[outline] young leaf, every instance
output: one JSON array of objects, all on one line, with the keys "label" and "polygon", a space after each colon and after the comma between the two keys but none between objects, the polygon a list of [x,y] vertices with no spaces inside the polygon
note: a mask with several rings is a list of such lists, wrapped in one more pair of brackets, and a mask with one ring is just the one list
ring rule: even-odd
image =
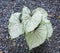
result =
[{"label": "young leaf", "polygon": [[26,24],[25,29],[26,27],[26,33],[33,31],[36,27],[40,24],[41,20],[42,17],[40,12],[38,10],[37,13],[36,11],[32,17],[30,17],[30,18]]},{"label": "young leaf", "polygon": [[[30,17],[30,12],[28,8],[26,7],[24,7],[22,12],[23,24],[24,24],[26,33],[33,31],[38,25],[41,21],[42,15],[39,11],[37,11],[31,16]],[[29,19],[26,19],[27,18]]]},{"label": "young leaf", "polygon": [[23,10],[22,11],[22,17],[21,17],[24,29],[24,33],[26,31],[26,27],[25,29],[26,24],[28,21],[29,18],[30,20],[30,12],[29,8],[28,8],[24,6]]},{"label": "young leaf", "polygon": [[47,28],[45,23],[43,21],[40,26],[39,24],[39,26],[36,30],[29,33],[25,35],[26,40],[30,50],[33,48],[34,48],[40,45],[46,40],[47,32]]},{"label": "young leaf", "polygon": [[21,24],[19,20],[20,16],[21,13],[17,13],[19,12],[12,14],[9,20],[9,26],[8,24],[9,33],[12,39],[15,38],[24,33],[22,25],[22,22]]},{"label": "young leaf", "polygon": [[28,8],[24,6],[23,10],[22,11],[22,15],[21,19],[24,20],[26,20],[30,18],[30,12],[29,8]]},{"label": "young leaf", "polygon": [[50,20],[49,20],[45,18],[45,20],[43,17],[43,20],[45,23],[47,27],[47,31],[48,35],[47,33],[47,39],[51,37],[53,32],[52,24],[51,24]]},{"label": "young leaf", "polygon": [[[36,11],[40,11],[42,15],[42,18],[45,23],[47,26],[48,34],[47,38],[51,37],[51,36],[53,32],[52,23],[51,25],[50,19],[49,21],[47,15],[48,17],[48,13],[47,13],[45,9],[44,11],[44,9],[39,7],[39,8],[36,9],[32,11],[32,14],[36,12]],[[49,31],[49,29],[50,29],[50,30]]]},{"label": "young leaf", "polygon": [[37,11],[40,11],[42,15],[42,17],[47,18],[48,14],[46,10],[40,7],[36,8],[36,9],[32,11],[32,15],[33,14]]}]

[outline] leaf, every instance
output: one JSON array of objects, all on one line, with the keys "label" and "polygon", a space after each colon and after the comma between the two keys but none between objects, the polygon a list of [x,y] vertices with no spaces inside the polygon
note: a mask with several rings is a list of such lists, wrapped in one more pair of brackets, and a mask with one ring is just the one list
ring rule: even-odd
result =
[{"label": "leaf", "polygon": [[47,39],[51,37],[53,32],[52,24],[49,22],[45,25],[47,25],[48,35],[47,34]]},{"label": "leaf", "polygon": [[8,24],[9,33],[12,39],[15,38],[24,33],[22,25],[22,22],[21,24],[19,20],[20,16],[21,13],[17,13],[19,12],[12,14],[9,20],[9,26]]},{"label": "leaf", "polygon": [[26,27],[25,27],[27,22],[30,17],[30,12],[29,8],[28,8],[24,6],[23,10],[22,11],[22,17],[21,17],[24,29],[24,33],[26,31]]},{"label": "leaf", "polygon": [[53,32],[52,23],[51,25],[50,19],[49,21],[47,15],[48,17],[48,13],[47,13],[45,9],[44,11],[44,9],[39,7],[39,8],[36,9],[32,11],[32,14],[36,12],[36,11],[40,11],[42,15],[42,18],[45,23],[47,26],[48,34],[47,38],[51,37]]},{"label": "leaf", "polygon": [[49,17],[47,17],[48,15],[48,14],[46,10],[40,7],[36,8],[36,9],[32,11],[32,15],[33,14],[37,11],[40,11],[42,15],[42,17],[47,18]]},{"label": "leaf", "polygon": [[29,19],[30,15],[30,11],[29,8],[28,8],[24,6],[23,10],[22,11],[22,18],[20,19],[24,20]]},{"label": "leaf", "polygon": [[42,16],[40,12],[38,11],[36,11],[31,17],[29,9],[26,7],[24,7],[22,13],[22,17],[27,18],[29,19],[23,19],[23,22],[26,33],[33,31],[38,25],[41,21]]},{"label": "leaf", "polygon": [[48,30],[47,34],[48,32],[47,36],[47,39],[51,37],[53,32],[52,24],[51,24],[50,20],[46,19],[43,18],[43,20],[45,23],[47,27],[47,32]]},{"label": "leaf", "polygon": [[46,40],[47,32],[47,28],[45,23],[43,21],[36,30],[29,33],[25,35],[26,40],[30,50],[33,48],[34,48],[40,45]]},{"label": "leaf", "polygon": [[[26,28],[26,33],[33,31],[36,27],[40,24],[41,20],[42,17],[40,12],[38,11],[34,13],[34,14],[28,21],[25,28]],[[38,16],[38,17],[37,18],[37,16]]]}]

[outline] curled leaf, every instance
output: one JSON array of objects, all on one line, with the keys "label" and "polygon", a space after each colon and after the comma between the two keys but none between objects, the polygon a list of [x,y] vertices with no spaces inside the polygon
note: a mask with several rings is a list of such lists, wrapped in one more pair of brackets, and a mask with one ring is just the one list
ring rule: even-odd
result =
[{"label": "curled leaf", "polygon": [[43,18],[43,20],[45,23],[47,27],[47,31],[48,35],[47,33],[47,39],[51,37],[53,32],[52,24],[51,24],[50,20],[46,19]]},{"label": "curled leaf", "polygon": [[12,14],[9,20],[9,26],[8,24],[9,33],[11,37],[11,38],[15,38],[24,33],[23,31],[22,22],[21,24],[19,20],[20,16],[21,13],[17,13],[19,12]]},{"label": "curled leaf", "polygon": [[28,8],[24,6],[23,10],[22,11],[22,19],[21,17],[22,20],[26,20],[30,18],[30,12],[29,8]]}]

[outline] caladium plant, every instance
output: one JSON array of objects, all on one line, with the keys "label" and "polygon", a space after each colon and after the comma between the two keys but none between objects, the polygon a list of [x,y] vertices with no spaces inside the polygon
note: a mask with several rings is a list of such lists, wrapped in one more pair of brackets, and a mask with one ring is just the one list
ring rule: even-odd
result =
[{"label": "caladium plant", "polygon": [[24,34],[25,38],[30,50],[33,48],[34,48],[40,45],[47,39],[49,39],[49,37],[51,37],[53,30],[52,25],[50,21],[49,19],[48,21],[48,14],[44,9],[39,7],[39,8],[36,9],[31,12],[30,12],[29,8],[24,6],[23,10],[21,11],[23,12],[17,12],[11,15],[10,19],[9,20],[9,26],[8,24],[9,33],[12,39],[16,38],[21,35]]}]

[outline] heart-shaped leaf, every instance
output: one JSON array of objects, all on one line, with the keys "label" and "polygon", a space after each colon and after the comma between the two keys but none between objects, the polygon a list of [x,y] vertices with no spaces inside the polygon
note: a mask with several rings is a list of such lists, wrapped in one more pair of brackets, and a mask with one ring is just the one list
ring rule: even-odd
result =
[{"label": "heart-shaped leaf", "polygon": [[33,10],[32,14],[36,12],[36,11],[40,11],[42,15],[42,18],[45,23],[47,26],[48,33],[47,31],[48,34],[47,37],[48,40],[49,36],[50,38],[53,32],[52,24],[51,23],[49,19],[48,21],[48,16],[47,18],[48,14],[44,9],[39,7],[40,8],[38,8],[34,10]]},{"label": "heart-shaped leaf", "polygon": [[42,8],[39,7],[37,8],[36,9],[32,11],[32,15],[33,14],[38,11],[40,11],[41,14],[43,18],[47,18],[48,14],[46,10]]},{"label": "heart-shaped leaf", "polygon": [[30,50],[33,48],[34,48],[40,45],[46,40],[47,32],[47,28],[45,23],[43,22],[41,22],[41,23],[37,29],[36,30],[29,33],[25,35],[26,39],[28,45]]},{"label": "heart-shaped leaf", "polygon": [[19,12],[12,14],[9,20],[9,26],[8,24],[9,33],[12,39],[15,38],[24,33],[22,23],[20,23],[20,19],[19,21],[20,15],[22,13],[17,13]]},{"label": "heart-shaped leaf", "polygon": [[[23,24],[24,24],[26,33],[33,31],[39,24],[41,21],[42,15],[40,11],[36,11],[31,17],[29,9],[26,7],[24,8],[23,9],[22,14],[22,18],[24,18],[23,21],[24,21]],[[29,19],[26,19],[27,18]]]}]

